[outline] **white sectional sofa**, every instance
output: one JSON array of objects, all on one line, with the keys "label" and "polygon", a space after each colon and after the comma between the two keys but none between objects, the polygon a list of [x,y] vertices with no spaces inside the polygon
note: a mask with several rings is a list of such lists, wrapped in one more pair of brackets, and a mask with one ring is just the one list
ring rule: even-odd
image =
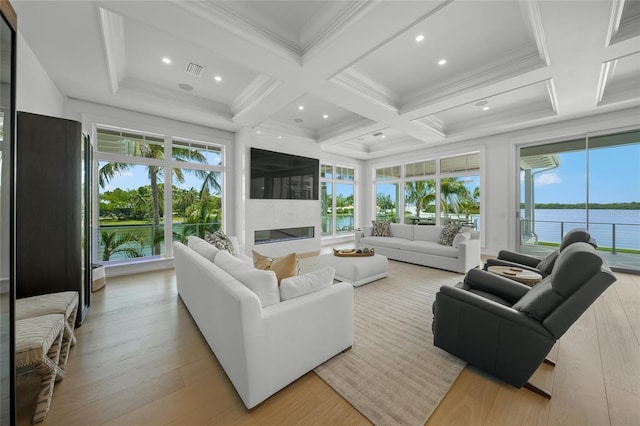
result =
[{"label": "white sectional sofa", "polygon": [[[177,286],[181,298],[247,408],[252,408],[279,390],[330,358],[351,347],[353,339],[353,286],[347,282],[333,284],[333,272],[327,277],[327,269],[303,276],[283,279],[279,289],[275,272],[258,270],[241,259],[223,251],[219,251],[202,240],[190,238],[188,247],[178,242],[174,242],[174,252]],[[298,295],[290,293],[295,286],[288,285],[289,293],[281,295],[279,291],[286,286],[286,280],[298,285],[304,294]],[[322,286],[314,287],[322,273]]]},{"label": "white sectional sofa", "polygon": [[424,226],[392,223],[389,237],[373,236],[373,226],[364,226],[362,231],[355,231],[356,247],[360,248],[364,247],[375,248],[376,253],[383,255],[390,259],[462,273],[466,273],[470,269],[475,268],[481,264],[480,232],[469,228],[461,228],[462,232],[468,233],[469,238],[459,243],[455,242],[453,246],[443,245],[438,243],[444,226]]}]

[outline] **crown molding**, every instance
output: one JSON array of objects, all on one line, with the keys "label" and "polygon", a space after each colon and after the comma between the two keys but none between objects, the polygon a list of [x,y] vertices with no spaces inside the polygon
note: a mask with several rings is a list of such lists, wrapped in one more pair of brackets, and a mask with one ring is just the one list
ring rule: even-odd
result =
[{"label": "crown molding", "polygon": [[261,102],[280,86],[282,82],[262,74],[259,74],[234,100],[231,108],[234,114],[234,118],[246,112]]},{"label": "crown molding", "polygon": [[640,14],[623,19],[623,14],[626,1],[624,0],[616,0],[612,2],[612,11],[609,24],[606,41],[606,46],[608,47],[614,44],[640,35]]},{"label": "crown molding", "polygon": [[398,114],[397,101],[397,96],[391,90],[360,73],[351,68],[344,71],[332,77],[329,81],[360,95],[393,112]]},{"label": "crown molding", "polygon": [[126,61],[125,54],[124,20],[122,16],[98,6],[99,17],[105,53],[110,86],[112,94],[116,94],[119,89],[119,83],[124,78]]},{"label": "crown molding", "polygon": [[616,75],[615,71],[619,61],[635,56],[640,57],[640,52],[609,60],[601,64],[601,70],[598,83],[596,95],[596,106],[603,106],[625,101],[640,100],[640,82],[635,74],[625,78],[618,78],[614,80]]},{"label": "crown molding", "polygon": [[525,13],[529,21],[536,44],[540,60],[544,62],[545,66],[550,64],[549,54],[545,37],[542,19],[538,0],[528,0],[523,6],[525,9]]},{"label": "crown molding", "polygon": [[[336,38],[346,29],[351,26],[380,5],[380,3],[372,0],[367,0],[353,1],[348,2],[338,13],[335,17],[326,19],[327,23],[319,29],[313,28],[309,28],[300,35],[300,38],[303,42],[301,48],[301,54],[307,60],[318,52],[324,49],[330,42]],[[342,2],[337,2],[334,4],[342,4]]]},{"label": "crown molding", "polygon": [[200,1],[169,0],[174,4],[197,16],[205,19],[211,23],[227,30],[248,40],[255,45],[260,46],[280,56],[293,61],[298,64],[301,64],[301,60],[302,50],[297,44],[293,43],[268,29],[243,16],[226,5],[224,1],[207,0]]},{"label": "crown molding", "polygon": [[412,122],[424,128],[442,138],[446,138],[446,128],[445,123],[434,115],[431,115],[412,120]]},{"label": "crown molding", "polygon": [[502,82],[505,80],[546,66],[545,62],[541,60],[536,46],[531,46],[526,51],[521,48],[512,50],[504,55],[502,59],[492,64],[479,72],[467,75],[452,82],[446,82],[439,86],[427,88],[402,99],[401,114],[409,113],[441,99]]}]

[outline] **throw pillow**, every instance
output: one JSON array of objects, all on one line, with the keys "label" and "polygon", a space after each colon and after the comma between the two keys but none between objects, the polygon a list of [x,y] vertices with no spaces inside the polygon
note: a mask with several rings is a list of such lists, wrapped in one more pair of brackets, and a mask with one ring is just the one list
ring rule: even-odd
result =
[{"label": "throw pillow", "polygon": [[213,262],[219,250],[218,248],[208,243],[204,240],[198,237],[194,236],[188,236],[188,247],[192,249],[204,257]]},{"label": "throw pillow", "polygon": [[224,250],[230,252],[228,253],[234,254],[234,248],[233,244],[223,231],[218,230],[212,234],[205,232],[205,240],[216,247],[220,250]]},{"label": "throw pillow", "polygon": [[372,221],[373,229],[373,236],[377,236],[388,237],[390,236],[390,225],[391,225],[389,221]]},{"label": "throw pillow", "polygon": [[264,271],[255,269],[250,265],[246,264],[229,253],[221,250],[215,258],[214,263],[257,295],[263,308],[279,302],[280,300],[277,278],[273,271]]},{"label": "throw pillow", "polygon": [[452,242],[452,246],[455,248],[459,248],[459,244],[462,242],[468,241],[472,238],[470,232],[460,232],[455,235],[455,236]]},{"label": "throw pillow", "polygon": [[442,229],[439,242],[440,244],[445,245],[452,246],[454,238],[459,231],[462,226],[458,225],[448,224]]},{"label": "throw pillow", "polygon": [[285,256],[274,258],[267,257],[252,250],[255,269],[269,270],[274,271],[276,274],[279,286],[283,279],[297,275],[299,275],[298,259],[295,253],[291,253]]},{"label": "throw pillow", "polygon": [[280,285],[280,299],[283,301],[304,295],[331,286],[333,282],[335,274],[335,268],[328,266],[310,273],[293,277],[283,279]]}]

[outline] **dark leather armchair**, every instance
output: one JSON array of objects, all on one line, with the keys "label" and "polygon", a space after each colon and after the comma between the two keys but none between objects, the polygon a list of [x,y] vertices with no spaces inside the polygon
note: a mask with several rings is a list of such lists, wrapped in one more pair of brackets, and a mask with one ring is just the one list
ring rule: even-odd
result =
[{"label": "dark leather armchair", "polygon": [[616,279],[605,262],[591,245],[583,242],[577,242],[562,250],[558,256],[552,273],[531,288],[525,285],[479,269],[470,270],[463,281],[455,286],[443,286],[437,294],[433,307],[433,324],[434,344],[452,354],[516,387],[525,386],[531,376],[545,359],[553,345],[582,314]]},{"label": "dark leather armchair", "polygon": [[488,259],[483,268],[485,271],[491,266],[503,266],[516,267],[539,273],[543,278],[550,274],[554,266],[556,259],[561,251],[570,245],[576,242],[585,242],[590,244],[597,249],[597,243],[586,229],[576,228],[567,232],[563,237],[559,248],[548,254],[545,258],[515,252],[507,250],[501,250],[498,254],[497,259]]}]

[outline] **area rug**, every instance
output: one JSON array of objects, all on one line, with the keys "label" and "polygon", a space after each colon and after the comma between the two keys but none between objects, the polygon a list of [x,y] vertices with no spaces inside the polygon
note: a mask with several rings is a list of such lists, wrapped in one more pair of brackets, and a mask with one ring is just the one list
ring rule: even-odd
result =
[{"label": "area rug", "polygon": [[316,374],[373,423],[377,425],[424,425],[464,368],[465,363],[434,346],[432,330],[432,304],[441,285],[453,285],[463,279],[462,275],[389,260],[389,277],[354,289],[354,340],[352,349],[331,359],[314,370]]}]

